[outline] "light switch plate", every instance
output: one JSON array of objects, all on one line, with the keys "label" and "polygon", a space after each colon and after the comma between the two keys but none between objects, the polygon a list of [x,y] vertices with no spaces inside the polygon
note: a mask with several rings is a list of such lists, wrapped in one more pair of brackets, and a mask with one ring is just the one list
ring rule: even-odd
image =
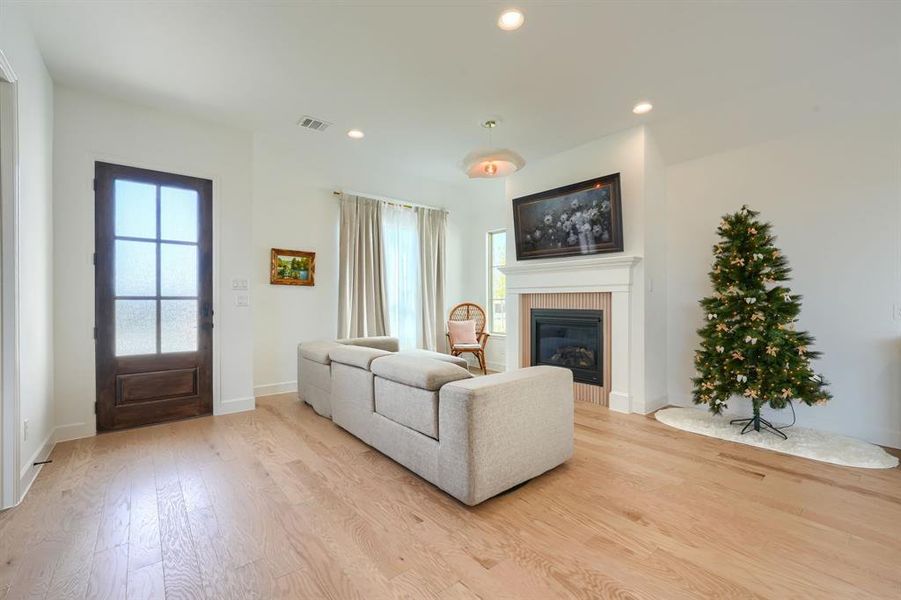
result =
[{"label": "light switch plate", "polygon": [[232,279],[232,290],[248,290],[248,281],[245,279]]},{"label": "light switch plate", "polygon": [[236,295],[235,298],[235,305],[241,307],[245,307],[249,306],[249,297],[246,295]]},{"label": "light switch plate", "polygon": [[901,304],[895,304],[893,307],[893,319],[896,320],[901,320]]}]

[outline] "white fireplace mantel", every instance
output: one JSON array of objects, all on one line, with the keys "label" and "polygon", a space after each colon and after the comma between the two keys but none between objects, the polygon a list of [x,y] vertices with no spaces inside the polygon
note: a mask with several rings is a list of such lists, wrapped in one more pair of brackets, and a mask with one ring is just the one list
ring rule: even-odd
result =
[{"label": "white fireplace mantel", "polygon": [[508,293],[512,291],[519,294],[548,292],[625,291],[632,283],[632,267],[640,261],[642,257],[632,256],[618,256],[616,257],[588,258],[565,260],[545,260],[533,262],[519,262],[499,269],[506,275],[506,284]]},{"label": "white fireplace mantel", "polygon": [[[631,382],[643,372],[640,336],[641,328],[632,327],[633,312],[632,301],[633,267],[642,260],[637,256],[608,257],[520,262],[501,268],[506,277],[507,300],[506,304],[507,324],[519,324],[520,294],[599,292],[611,292],[611,390],[609,394],[609,408],[621,412],[643,412],[643,397],[634,398],[633,390],[637,387],[641,397],[640,386],[633,386]],[[509,327],[507,334],[507,369],[519,368],[521,335],[517,327]]]}]

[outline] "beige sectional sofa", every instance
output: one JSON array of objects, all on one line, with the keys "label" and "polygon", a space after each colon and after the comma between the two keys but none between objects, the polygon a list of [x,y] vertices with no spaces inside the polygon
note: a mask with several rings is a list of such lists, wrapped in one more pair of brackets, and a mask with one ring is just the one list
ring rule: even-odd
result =
[{"label": "beige sectional sofa", "polygon": [[[299,392],[302,399],[349,432],[468,505],[474,505],[560,465],[573,454],[573,414],[572,375],[568,369],[540,366],[474,378],[467,368],[430,353],[399,353],[391,343],[366,344],[365,338],[354,343],[312,342],[299,345],[300,379]],[[327,367],[328,384],[323,379]]]}]

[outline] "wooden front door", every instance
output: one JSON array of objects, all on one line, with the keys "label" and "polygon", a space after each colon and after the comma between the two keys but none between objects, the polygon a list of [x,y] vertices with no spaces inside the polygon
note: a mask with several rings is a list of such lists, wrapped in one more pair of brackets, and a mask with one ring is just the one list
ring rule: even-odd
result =
[{"label": "wooden front door", "polygon": [[97,401],[96,410],[98,431],[114,430],[212,413],[212,181],[197,178],[98,162],[95,166],[95,276],[96,312],[95,317]]}]

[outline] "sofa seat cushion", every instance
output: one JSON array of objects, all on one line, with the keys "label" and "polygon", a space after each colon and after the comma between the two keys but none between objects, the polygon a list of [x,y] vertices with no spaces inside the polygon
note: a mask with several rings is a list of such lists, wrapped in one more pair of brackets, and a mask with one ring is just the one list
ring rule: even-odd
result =
[{"label": "sofa seat cushion", "polygon": [[378,358],[372,362],[371,369],[376,376],[409,386],[431,391],[437,391],[446,383],[474,377],[469,371],[459,366],[447,362],[424,357],[398,354]]},{"label": "sofa seat cushion", "polygon": [[315,362],[326,365],[330,364],[330,358],[329,353],[332,350],[341,346],[335,342],[329,341],[312,341],[299,344],[299,350],[302,357]]},{"label": "sofa seat cushion", "polygon": [[438,392],[413,387],[376,376],[374,388],[375,396],[375,412],[397,423],[434,439],[438,439]]},{"label": "sofa seat cushion", "polygon": [[353,366],[363,369],[369,370],[371,364],[376,359],[383,357],[389,357],[393,353],[386,351],[368,347],[352,345],[338,345],[329,352],[330,359],[335,362]]},{"label": "sofa seat cushion", "polygon": [[426,358],[448,362],[454,364],[468,370],[468,364],[466,360],[460,357],[433,351],[422,349],[416,349],[412,350],[407,350],[397,353],[402,356],[410,356]]}]

